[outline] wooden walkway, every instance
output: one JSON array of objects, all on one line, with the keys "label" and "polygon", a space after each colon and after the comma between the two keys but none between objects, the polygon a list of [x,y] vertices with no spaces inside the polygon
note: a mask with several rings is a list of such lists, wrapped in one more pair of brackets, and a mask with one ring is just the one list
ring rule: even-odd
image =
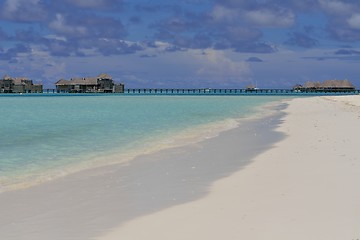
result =
[{"label": "wooden walkway", "polygon": [[[302,91],[290,89],[174,89],[161,89],[156,88],[152,89],[125,89],[123,94],[128,95],[355,95],[360,94],[360,90],[346,91],[323,90],[319,91]],[[42,93],[69,93],[67,92],[60,92],[55,89],[44,89]],[[112,94],[111,92],[107,94]]]},{"label": "wooden walkway", "polygon": [[331,90],[325,91],[301,91],[290,89],[125,89],[125,94],[130,94],[134,95],[138,94],[151,95],[351,95],[360,94],[360,90],[348,91],[337,91]]}]

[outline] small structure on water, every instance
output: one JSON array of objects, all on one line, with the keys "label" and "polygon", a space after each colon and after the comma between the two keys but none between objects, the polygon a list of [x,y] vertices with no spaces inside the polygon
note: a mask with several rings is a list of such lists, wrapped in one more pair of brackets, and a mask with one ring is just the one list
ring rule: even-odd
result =
[{"label": "small structure on water", "polygon": [[26,77],[23,77],[13,78],[7,75],[6,75],[1,79],[0,80],[0,93],[42,93],[43,91],[43,85],[41,84],[34,84],[33,81]]},{"label": "small structure on water", "polygon": [[350,92],[355,91],[355,86],[348,80],[327,80],[322,83],[320,82],[313,82],[309,81],[304,84],[305,85],[297,85],[293,87],[293,90],[301,92]]},{"label": "small structure on water", "polygon": [[57,92],[76,93],[124,93],[124,84],[119,84],[115,83],[110,75],[103,73],[96,77],[72,78],[68,80],[61,79],[55,83]]}]

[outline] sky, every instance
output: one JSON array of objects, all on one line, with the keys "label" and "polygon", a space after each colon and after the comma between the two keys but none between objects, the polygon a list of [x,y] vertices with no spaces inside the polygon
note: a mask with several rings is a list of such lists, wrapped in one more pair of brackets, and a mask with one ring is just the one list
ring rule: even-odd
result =
[{"label": "sky", "polygon": [[289,88],[307,81],[323,81],[329,79],[347,79],[360,89],[360,0],[150,0],[0,0],[0,78],[5,75],[13,77],[27,77],[38,83],[43,83],[45,88],[55,88],[54,83],[61,79],[96,76],[102,73],[110,74],[116,82],[123,82],[126,88],[244,88],[250,83],[260,88]]}]

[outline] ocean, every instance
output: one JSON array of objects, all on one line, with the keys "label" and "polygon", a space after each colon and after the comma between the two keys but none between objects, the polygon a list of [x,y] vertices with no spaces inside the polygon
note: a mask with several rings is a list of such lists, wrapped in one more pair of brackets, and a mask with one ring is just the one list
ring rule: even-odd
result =
[{"label": "ocean", "polygon": [[142,95],[138,96],[124,95],[75,95],[44,94],[34,95],[5,95],[0,95],[1,110],[0,119],[0,192],[30,186],[78,171],[105,165],[120,163],[126,164],[134,158],[140,155],[155,152],[163,149],[191,143],[215,136],[220,132],[238,126],[242,119],[261,113],[260,106],[284,99],[286,97],[274,96],[150,96]]}]

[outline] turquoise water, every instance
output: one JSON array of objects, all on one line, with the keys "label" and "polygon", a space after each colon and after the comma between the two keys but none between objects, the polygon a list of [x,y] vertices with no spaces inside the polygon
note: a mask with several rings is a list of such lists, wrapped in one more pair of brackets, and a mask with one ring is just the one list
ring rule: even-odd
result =
[{"label": "turquoise water", "polygon": [[[285,97],[237,96],[137,96],[111,95],[88,95],[82,96],[40,95],[18,96],[1,96],[0,133],[0,191],[12,186],[43,181],[81,169],[117,162],[121,162],[156,149],[160,146],[164,147],[173,145],[180,134],[186,141],[186,136],[197,133],[196,129],[209,128],[218,128],[231,119],[237,119],[254,114],[257,107],[270,102],[279,100]],[[205,134],[200,130],[197,134]]]}]

